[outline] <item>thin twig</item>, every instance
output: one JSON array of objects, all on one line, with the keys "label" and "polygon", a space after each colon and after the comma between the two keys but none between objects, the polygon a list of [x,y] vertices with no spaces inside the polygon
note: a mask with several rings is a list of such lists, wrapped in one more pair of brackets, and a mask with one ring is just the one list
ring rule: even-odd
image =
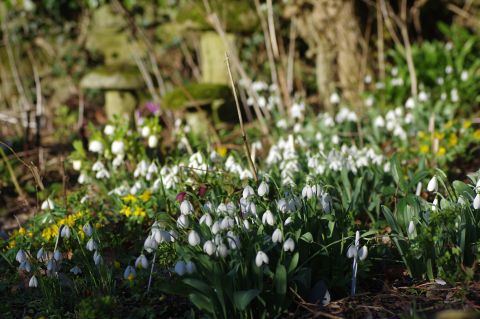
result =
[{"label": "thin twig", "polygon": [[257,173],[256,170],[255,165],[252,160],[249,146],[244,128],[242,115],[241,112],[236,91],[235,86],[230,68],[228,52],[225,52],[226,63],[229,76],[235,101],[238,115],[241,129],[242,133],[243,142],[244,142],[246,154],[250,168],[253,174],[255,181],[258,181]]}]

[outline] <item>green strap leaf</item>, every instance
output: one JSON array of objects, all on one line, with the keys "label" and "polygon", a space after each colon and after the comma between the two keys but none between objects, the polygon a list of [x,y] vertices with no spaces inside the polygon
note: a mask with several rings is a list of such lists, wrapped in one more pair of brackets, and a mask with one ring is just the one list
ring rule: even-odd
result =
[{"label": "green strap leaf", "polygon": [[260,291],[261,290],[255,289],[249,289],[251,290],[246,290],[238,291],[234,292],[233,299],[234,297],[234,304],[236,308],[237,309],[241,311],[245,310],[250,303],[259,295]]}]

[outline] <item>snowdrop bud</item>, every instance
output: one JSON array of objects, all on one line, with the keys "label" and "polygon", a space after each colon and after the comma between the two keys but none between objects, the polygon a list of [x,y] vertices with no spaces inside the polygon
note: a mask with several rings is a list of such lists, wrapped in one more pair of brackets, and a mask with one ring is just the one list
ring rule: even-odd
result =
[{"label": "snowdrop bud", "polygon": [[101,255],[98,251],[95,251],[93,258],[94,262],[94,264],[98,266],[99,265],[102,263],[103,263],[103,259]]},{"label": "snowdrop bud", "polygon": [[27,257],[24,251],[25,250],[20,249],[17,253],[16,256],[16,261],[20,263],[22,263],[27,260]]},{"label": "snowdrop bud", "polygon": [[276,243],[280,243],[283,242],[283,235],[281,230],[277,228],[273,233],[272,236],[272,242]]},{"label": "snowdrop bud", "polygon": [[436,211],[438,206],[438,199],[436,196],[432,203],[432,211]]},{"label": "snowdrop bud", "polygon": [[357,253],[357,251],[356,247],[352,244],[353,245],[350,245],[347,251],[347,258],[352,258],[356,257]]},{"label": "snowdrop bud", "polygon": [[93,229],[89,222],[88,222],[82,227],[83,231],[87,237],[91,237],[93,233]]},{"label": "snowdrop bud", "polygon": [[143,254],[142,254],[136,259],[135,263],[135,267],[138,268],[147,269],[148,265],[148,261],[145,255]]},{"label": "snowdrop bud", "polygon": [[189,233],[188,237],[188,241],[191,246],[195,246],[199,245],[201,240],[199,234],[195,231],[193,230]]},{"label": "snowdrop bud", "polygon": [[215,222],[214,222],[211,228],[211,232],[214,234],[216,234],[220,231],[221,227],[219,222],[217,221]]},{"label": "snowdrop bud", "polygon": [[210,214],[207,213],[205,214],[201,217],[199,221],[200,225],[204,223],[209,227],[211,226],[213,222],[212,218]]},{"label": "snowdrop bud", "polygon": [[289,251],[293,252],[295,248],[295,243],[293,239],[292,238],[288,238],[284,243],[283,245],[283,249],[285,252]]},{"label": "snowdrop bud", "polygon": [[217,256],[222,257],[220,258],[225,258],[228,254],[228,249],[226,245],[222,243],[221,244],[217,246],[217,248],[216,252]]},{"label": "snowdrop bud", "polygon": [[208,254],[210,256],[214,254],[216,250],[215,244],[210,240],[209,240],[204,243],[203,248],[204,252]]},{"label": "snowdrop bud", "polygon": [[269,185],[265,181],[261,181],[263,182],[259,185],[258,191],[258,195],[262,197],[268,195],[269,193]]},{"label": "snowdrop bud", "polygon": [[38,281],[34,274],[29,281],[28,287],[29,286],[31,288],[37,288],[38,286]]},{"label": "snowdrop bud", "polygon": [[252,187],[250,186],[248,186],[244,188],[242,196],[245,200],[246,199],[249,197],[254,195],[255,193]]},{"label": "snowdrop bud", "polygon": [[429,182],[427,186],[427,190],[430,192],[437,192],[438,190],[438,186],[437,177],[435,176],[433,176]]},{"label": "snowdrop bud", "polygon": [[289,217],[285,220],[284,225],[286,226],[293,222],[293,220],[291,216]]},{"label": "snowdrop bud", "polygon": [[305,198],[309,199],[312,198],[313,194],[313,192],[311,186],[307,185],[306,184],[302,190],[302,197]]},{"label": "snowdrop bud", "polygon": [[474,209],[480,209],[480,194],[477,194],[474,199],[473,204]]},{"label": "snowdrop bud", "polygon": [[115,130],[114,126],[110,125],[106,125],[104,129],[104,134],[108,136],[109,136],[113,134]]},{"label": "snowdrop bud", "polygon": [[194,263],[192,261],[188,261],[185,266],[186,271],[188,274],[192,274],[196,271],[196,267]]},{"label": "snowdrop bud", "polygon": [[255,264],[256,262],[257,267],[261,267],[263,264],[267,264],[269,263],[269,259],[267,255],[267,254],[262,251],[258,251],[255,260]]},{"label": "snowdrop bud", "polygon": [[57,250],[56,249],[53,256],[56,261],[61,261],[63,259],[63,255],[62,255],[61,251]]},{"label": "snowdrop bud", "polygon": [[422,187],[422,182],[418,182],[416,189],[416,196],[420,196],[421,195]]},{"label": "snowdrop bud", "polygon": [[99,141],[95,140],[91,140],[89,144],[89,151],[93,152],[94,153],[102,153],[103,151],[103,144]]},{"label": "snowdrop bud", "polygon": [[43,247],[39,249],[36,256],[38,261],[43,261],[47,259],[47,255]]},{"label": "snowdrop bud", "polygon": [[175,265],[174,271],[180,276],[183,276],[187,271],[186,265],[185,262],[181,261],[177,261]]},{"label": "snowdrop bud", "polygon": [[188,200],[184,200],[180,205],[180,212],[185,215],[188,215],[192,213],[193,211],[193,206]]},{"label": "snowdrop bud", "polygon": [[271,226],[273,226],[275,223],[275,217],[270,210],[268,210],[263,214],[262,218],[262,222],[264,225],[267,224]]},{"label": "snowdrop bud", "polygon": [[408,228],[408,233],[409,235],[413,235],[415,231],[415,225],[413,221],[410,221]]},{"label": "snowdrop bud", "polygon": [[81,274],[82,272],[79,266],[75,266],[71,268],[70,271],[72,273],[75,275]]},{"label": "snowdrop bud", "polygon": [[333,93],[330,97],[330,103],[333,104],[339,104],[340,102],[340,97],[337,92]]},{"label": "snowdrop bud", "polygon": [[144,126],[143,128],[142,126],[141,133],[142,137],[146,137],[150,135],[151,129],[150,131],[150,127],[146,126]]},{"label": "snowdrop bud", "polygon": [[53,210],[55,206],[54,205],[53,201],[49,198],[48,199],[42,202],[41,206],[41,210],[46,210],[48,209]]},{"label": "snowdrop bud", "polygon": [[117,140],[112,142],[111,149],[112,153],[116,155],[123,154],[124,152],[125,146],[123,141],[119,141]]},{"label": "snowdrop bud", "polygon": [[136,276],[136,272],[135,268],[130,265],[128,265],[125,270],[124,273],[124,279],[127,280],[133,280]]},{"label": "snowdrop bud", "polygon": [[75,171],[79,171],[81,168],[82,164],[81,160],[73,160],[72,163],[73,168]]},{"label": "snowdrop bud", "polygon": [[249,221],[245,219],[243,222],[243,227],[245,230],[249,230],[250,229],[250,225]]},{"label": "snowdrop bud", "polygon": [[360,261],[362,261],[366,259],[368,254],[368,250],[366,246],[362,246],[358,252],[358,257]]},{"label": "snowdrop bud", "polygon": [[148,138],[148,146],[151,148],[155,148],[158,144],[158,140],[157,136],[153,135],[150,135]]},{"label": "snowdrop bud", "polygon": [[182,216],[181,214],[177,220],[177,226],[181,228],[187,228],[189,225],[189,220],[187,216],[182,214]]},{"label": "snowdrop bud", "polygon": [[66,225],[65,224],[62,228],[61,232],[61,236],[62,238],[67,237],[65,238],[70,238],[71,234],[71,232],[70,228]]},{"label": "snowdrop bud", "polygon": [[86,245],[86,249],[90,251],[93,251],[98,249],[98,246],[96,242],[92,237],[87,243]]}]

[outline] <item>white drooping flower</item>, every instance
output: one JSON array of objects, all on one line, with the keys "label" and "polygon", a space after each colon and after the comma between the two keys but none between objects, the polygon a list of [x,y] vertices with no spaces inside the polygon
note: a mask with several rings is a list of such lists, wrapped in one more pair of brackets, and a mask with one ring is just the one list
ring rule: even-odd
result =
[{"label": "white drooping flower", "polygon": [[185,265],[185,269],[188,274],[192,274],[196,271],[196,267],[194,263],[192,261],[188,261]]},{"label": "white drooping flower", "polygon": [[420,196],[422,191],[422,182],[418,182],[417,184],[416,191],[416,196]]},{"label": "white drooping flower", "polygon": [[30,279],[28,284],[29,288],[37,288],[38,286],[38,281],[35,275],[33,275]]},{"label": "white drooping flower", "polygon": [[149,136],[151,131],[150,127],[146,126],[144,126],[143,128],[142,126],[141,133],[142,137],[147,137]]},{"label": "white drooping flower", "polygon": [[54,260],[58,261],[57,262],[62,260],[63,258],[63,256],[60,250],[59,251],[58,249],[54,251],[54,255],[53,256]]},{"label": "white drooping flower", "polygon": [[430,192],[437,192],[438,190],[438,184],[437,177],[435,176],[433,176],[430,180],[427,186],[427,190]]},{"label": "white drooping flower", "polygon": [[112,125],[109,124],[105,126],[104,130],[104,134],[108,136],[110,136],[114,133],[115,129],[116,128]]},{"label": "white drooping flower", "polygon": [[180,276],[182,276],[186,273],[187,273],[186,263],[182,261],[177,261],[175,265],[174,271]]},{"label": "white drooping flower", "polygon": [[334,92],[333,95],[332,93],[329,99],[331,104],[339,104],[340,102],[340,97],[338,93]]},{"label": "white drooping flower", "polygon": [[133,280],[136,276],[136,271],[134,267],[130,265],[128,265],[125,270],[123,276],[125,280]]},{"label": "white drooping flower", "polygon": [[230,248],[231,249],[236,249],[240,248],[240,238],[231,231],[228,231],[227,234],[227,241]]},{"label": "white drooping flower", "polygon": [[99,141],[95,140],[91,140],[89,144],[89,151],[93,152],[94,153],[102,153],[103,151],[103,144]]},{"label": "white drooping flower", "polygon": [[279,243],[283,242],[283,234],[281,230],[277,228],[273,233],[272,236],[272,242],[275,243]]},{"label": "white drooping flower", "polygon": [[81,274],[82,272],[80,267],[79,266],[75,266],[71,268],[70,271],[72,273],[75,275]]},{"label": "white drooping flower", "polygon": [[46,199],[46,200],[42,202],[41,206],[41,210],[46,210],[48,209],[53,210],[55,206],[53,201],[49,198]]},{"label": "white drooping flower", "polygon": [[243,199],[247,199],[249,197],[253,196],[255,193],[252,187],[250,186],[248,186],[244,188],[243,193],[242,195]]},{"label": "white drooping flower", "polygon": [[432,203],[432,211],[436,211],[438,207],[438,199],[439,198],[435,197]]},{"label": "white drooping flower", "polygon": [[221,223],[220,223],[217,221],[215,221],[211,227],[211,231],[213,234],[217,234],[220,231],[221,227]]},{"label": "white drooping flower", "polygon": [[408,228],[408,235],[412,236],[413,235],[414,235],[416,227],[415,226],[414,222],[412,221],[410,221]]},{"label": "white drooping flower", "polygon": [[188,215],[192,213],[193,211],[193,205],[187,200],[183,200],[181,204],[180,205],[180,210],[181,214],[186,215]]},{"label": "white drooping flower", "polygon": [[15,258],[17,262],[22,263],[27,260],[27,257],[25,251],[22,249],[20,249],[17,253]]},{"label": "white drooping flower", "polygon": [[124,142],[120,140],[115,140],[117,141],[113,141],[111,145],[111,150],[114,155],[118,155],[123,154],[125,150],[125,146]]},{"label": "white drooping flower", "polygon": [[461,73],[461,80],[464,81],[468,80],[469,75],[468,72],[469,71],[463,70]]},{"label": "white drooping flower", "polygon": [[138,268],[147,269],[148,265],[148,261],[145,255],[143,254],[142,254],[136,259],[135,263],[135,267]]},{"label": "white drooping flower", "polygon": [[157,249],[158,245],[158,243],[152,236],[148,236],[145,241],[144,244],[144,249],[149,253]]},{"label": "white drooping flower", "polygon": [[62,238],[70,238],[71,234],[71,229],[67,226],[69,225],[63,225],[61,232],[61,234],[60,234]]},{"label": "white drooping flower", "polygon": [[267,210],[262,216],[262,222],[264,225],[267,224],[271,226],[273,226],[275,223],[275,217],[271,211],[269,210]]},{"label": "white drooping flower", "polygon": [[257,267],[261,267],[263,264],[267,264],[269,263],[269,259],[267,254],[262,251],[258,251],[255,260],[255,264],[256,262]]},{"label": "white drooping flower", "polygon": [[81,160],[73,160],[72,163],[73,169],[76,171],[80,171],[82,164]]},{"label": "white drooping flower", "polygon": [[26,261],[22,262],[19,267],[19,270],[24,270],[22,271],[30,272],[31,270],[31,266],[27,259]]},{"label": "white drooping flower", "polygon": [[200,244],[201,240],[199,235],[195,230],[191,230],[188,236],[188,241],[191,246],[196,246]]},{"label": "white drooping flower", "polygon": [[474,209],[480,209],[480,194],[477,194],[474,199],[473,204]]},{"label": "white drooping flower", "polygon": [[295,248],[295,243],[293,239],[292,238],[288,238],[284,243],[283,245],[283,249],[285,252],[289,251],[293,252]]},{"label": "white drooping flower", "polygon": [[42,261],[46,261],[47,259],[47,254],[42,246],[38,251],[36,256],[37,260]]},{"label": "white drooping flower", "polygon": [[212,226],[213,222],[213,220],[210,214],[207,213],[205,214],[200,218],[199,223],[200,225],[204,223],[209,227]]},{"label": "white drooping flower", "polygon": [[216,251],[217,256],[222,257],[220,258],[225,258],[228,254],[229,251],[228,250],[227,246],[225,244],[221,243],[221,244],[217,246]]},{"label": "white drooping flower", "polygon": [[413,97],[409,97],[405,103],[405,108],[410,109],[416,108],[415,107],[415,101]]},{"label": "white drooping flower", "polygon": [[330,213],[332,206],[332,200],[330,195],[326,192],[322,194],[321,203],[322,208],[326,213]]},{"label": "white drooping flower", "polygon": [[91,237],[93,233],[93,229],[90,223],[88,221],[82,228],[83,231],[87,237]]},{"label": "white drooping flower", "polygon": [[103,263],[103,258],[99,252],[97,251],[96,250],[93,257],[94,263],[97,266]]},{"label": "white drooping flower", "polygon": [[214,243],[210,240],[209,240],[204,243],[203,248],[204,252],[208,254],[210,256],[214,254],[216,250],[216,247]]},{"label": "white drooping flower", "polygon": [[269,194],[269,184],[264,181],[263,180],[259,186],[258,191],[258,195],[261,197],[265,196]]},{"label": "white drooping flower", "polygon": [[189,225],[189,220],[187,216],[188,215],[181,214],[177,220],[177,226],[181,228],[187,228]]},{"label": "white drooping flower", "polygon": [[150,135],[148,138],[148,146],[151,148],[155,148],[158,144],[158,137],[155,135]]},{"label": "white drooping flower", "polygon": [[86,249],[90,251],[93,251],[98,249],[98,245],[94,239],[92,238],[90,238],[86,245]]}]

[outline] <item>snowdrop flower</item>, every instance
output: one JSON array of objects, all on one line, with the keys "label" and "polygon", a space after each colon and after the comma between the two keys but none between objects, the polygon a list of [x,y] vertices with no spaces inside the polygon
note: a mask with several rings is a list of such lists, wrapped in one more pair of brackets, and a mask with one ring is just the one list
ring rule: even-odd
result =
[{"label": "snowdrop flower", "polygon": [[265,196],[269,194],[269,184],[264,181],[263,180],[259,186],[258,191],[258,195],[261,197]]},{"label": "snowdrop flower", "polygon": [[480,194],[477,194],[474,199],[473,204],[474,209],[480,209]]},{"label": "snowdrop flower", "polygon": [[281,230],[277,228],[273,233],[272,236],[272,242],[275,243],[279,243],[283,242],[283,234]]},{"label": "snowdrop flower", "polygon": [[333,95],[332,93],[329,99],[331,104],[339,104],[340,102],[340,97],[338,93],[334,92]]},{"label": "snowdrop flower", "polygon": [[413,221],[410,221],[408,228],[408,234],[409,236],[413,236],[414,232],[415,234],[415,229],[416,229],[415,225]]},{"label": "snowdrop flower", "polygon": [[148,261],[145,255],[143,254],[142,254],[136,259],[135,263],[135,267],[138,268],[147,269],[148,265]]},{"label": "snowdrop flower", "polygon": [[87,237],[91,237],[93,233],[93,229],[90,223],[88,221],[82,228],[83,231]]},{"label": "snowdrop flower", "polygon": [[101,255],[98,251],[95,251],[93,258],[94,262],[95,265],[97,266],[103,263],[103,259]]},{"label": "snowdrop flower", "polygon": [[438,199],[436,196],[432,203],[432,211],[436,211],[438,206]]},{"label": "snowdrop flower", "polygon": [[112,153],[115,155],[123,154],[125,149],[125,146],[123,141],[117,140],[112,142],[111,149]]},{"label": "snowdrop flower", "polygon": [[45,210],[50,209],[48,210],[53,210],[55,206],[53,202],[50,198],[47,198],[46,200],[42,202],[41,206],[41,210]]},{"label": "snowdrop flower", "polygon": [[433,176],[430,180],[427,186],[427,191],[432,192],[437,192],[438,190],[438,184],[437,177],[435,176]]},{"label": "snowdrop flower", "polygon": [[383,117],[381,115],[377,116],[374,120],[374,126],[377,127],[383,127],[385,126],[385,122]]},{"label": "snowdrop flower", "polygon": [[292,238],[288,238],[284,243],[283,245],[283,249],[286,253],[288,251],[293,252],[295,248],[295,243],[293,239]]},{"label": "snowdrop flower", "polygon": [[255,193],[252,187],[250,186],[248,186],[244,188],[242,196],[244,200],[245,199],[246,199],[251,196],[255,195]]},{"label": "snowdrop flower", "polygon": [[62,251],[56,250],[55,249],[53,257],[55,261],[61,261],[63,258],[63,256],[61,252]]},{"label": "snowdrop flower", "polygon": [[123,276],[125,280],[133,280],[136,276],[136,272],[135,268],[130,265],[128,265],[125,270]]},{"label": "snowdrop flower", "polygon": [[355,239],[354,244],[350,245],[347,251],[347,257],[349,258],[353,258],[352,277],[352,281],[351,292],[352,296],[355,295],[356,287],[356,281],[358,266],[358,262],[361,261],[365,260],[368,254],[368,250],[366,246],[364,246],[360,248],[360,235],[359,231],[356,231]]},{"label": "snowdrop flower", "polygon": [[461,80],[464,81],[468,80],[469,75],[468,72],[469,71],[463,70],[461,73]]},{"label": "snowdrop flower", "polygon": [[285,220],[284,225],[286,226],[293,222],[293,220],[291,216],[289,217]]},{"label": "snowdrop flower", "polygon": [[326,213],[330,213],[332,205],[332,201],[331,196],[327,193],[323,193],[321,200],[321,204],[322,208]]},{"label": "snowdrop flower", "polygon": [[288,206],[287,202],[285,198],[281,198],[283,199],[278,200],[277,204],[277,208],[280,212],[284,213],[288,212]]},{"label": "snowdrop flower", "polygon": [[310,199],[316,195],[316,187],[315,189],[315,193],[313,189],[310,185],[305,185],[303,189],[302,190],[302,197],[305,198]]},{"label": "snowdrop flower", "polygon": [[203,251],[209,255],[210,256],[214,254],[216,250],[216,247],[214,243],[210,240],[209,240],[205,242],[203,246]]},{"label": "snowdrop flower", "polygon": [[150,135],[148,138],[148,147],[153,148],[155,148],[158,144],[158,137],[155,135]]},{"label": "snowdrop flower", "polygon": [[243,229],[248,230],[250,229],[250,224],[248,220],[246,219],[244,220],[243,221]]},{"label": "snowdrop flower", "polygon": [[215,221],[211,227],[211,231],[213,234],[217,234],[220,230],[221,228],[221,224],[217,221]]},{"label": "snowdrop flower", "polygon": [[453,71],[453,67],[449,65],[447,65],[445,69],[445,73],[447,74],[451,74]]},{"label": "snowdrop flower", "polygon": [[144,243],[144,249],[149,253],[157,249],[158,245],[158,243],[152,236],[148,236]]},{"label": "snowdrop flower", "polygon": [[186,272],[187,274],[187,270],[185,262],[181,261],[177,261],[174,268],[175,274],[176,272],[179,276],[183,276]]},{"label": "snowdrop flower", "polygon": [[416,196],[420,196],[422,191],[422,182],[418,182],[417,184],[416,191]]},{"label": "snowdrop flower", "polygon": [[141,133],[142,137],[147,137],[149,136],[151,131],[150,128],[151,127],[145,126],[143,128],[142,126]]},{"label": "snowdrop flower", "polygon": [[87,181],[87,176],[85,174],[81,173],[78,178],[77,180],[79,184],[85,184]]},{"label": "snowdrop flower", "polygon": [[75,275],[81,274],[82,272],[79,266],[75,266],[71,268],[70,271],[72,273]]},{"label": "snowdrop flower", "polygon": [[455,103],[459,101],[459,99],[458,90],[454,88],[455,89],[452,89],[450,93],[451,101]]},{"label": "snowdrop flower", "polygon": [[27,257],[25,251],[22,249],[21,249],[17,252],[16,257],[16,261],[20,263],[22,263],[27,260]]},{"label": "snowdrop flower", "polygon": [[105,169],[103,169],[99,171],[96,174],[96,178],[99,179],[110,178],[110,173]]},{"label": "snowdrop flower", "polygon": [[113,134],[115,130],[115,127],[112,125],[109,124],[105,126],[104,130],[104,134],[108,136],[109,136]]},{"label": "snowdrop flower", "polygon": [[415,101],[413,97],[409,97],[405,103],[405,108],[410,109],[416,108],[415,107]]},{"label": "snowdrop flower", "polygon": [[372,107],[374,105],[375,101],[374,97],[372,96],[370,96],[366,98],[365,102],[365,106],[370,107]]},{"label": "snowdrop flower", "polygon": [[50,259],[47,264],[47,271],[51,273],[54,272],[55,272],[56,268],[56,264],[54,259]]},{"label": "snowdrop flower", "polygon": [[267,210],[262,216],[262,222],[264,225],[269,224],[267,225],[273,226],[275,223],[275,217],[271,211],[269,210]]},{"label": "snowdrop flower", "polygon": [[186,215],[188,215],[192,213],[193,211],[193,205],[187,200],[183,200],[181,204],[180,205],[180,210],[181,214]]},{"label": "snowdrop flower", "polygon": [[102,153],[103,151],[103,144],[99,141],[95,140],[91,140],[89,144],[89,151],[93,152],[94,153]]},{"label": "snowdrop flower", "polygon": [[71,230],[70,229],[67,225],[63,225],[61,232],[61,234],[60,234],[62,238],[67,237],[65,238],[70,238],[71,234]]},{"label": "snowdrop flower", "polygon": [[231,249],[235,249],[240,248],[240,238],[231,231],[230,230],[227,234],[227,241],[230,248]]},{"label": "snowdrop flower", "polygon": [[200,218],[199,223],[200,225],[204,223],[209,227],[211,227],[211,226],[213,222],[213,220],[210,214],[207,213],[205,214]]},{"label": "snowdrop flower", "polygon": [[221,243],[221,244],[217,246],[216,250],[216,254],[218,257],[225,258],[228,254],[229,251],[228,250],[227,246],[225,244]]},{"label": "snowdrop flower", "polygon": [[188,261],[185,265],[185,269],[188,274],[194,274],[192,273],[196,272],[196,268],[195,264],[191,261]]},{"label": "snowdrop flower", "polygon": [[191,246],[196,246],[200,244],[201,240],[199,235],[195,230],[191,230],[188,236],[188,241]]},{"label": "snowdrop flower", "polygon": [[177,220],[177,226],[181,228],[187,228],[189,225],[189,220],[187,216],[182,214],[181,214]]},{"label": "snowdrop flower", "polygon": [[80,171],[82,164],[81,160],[73,160],[72,163],[73,169],[76,171]]},{"label": "snowdrop flower", "polygon": [[87,243],[86,245],[86,249],[90,251],[93,251],[98,249],[98,246],[96,242],[92,237]]},{"label": "snowdrop flower", "polygon": [[36,255],[37,260],[41,261],[45,261],[47,258],[47,254],[42,246],[38,251]]},{"label": "snowdrop flower", "polygon": [[258,251],[255,260],[255,264],[256,262],[257,267],[261,267],[263,264],[267,264],[269,263],[269,259],[267,254],[262,251]]},{"label": "snowdrop flower", "polygon": [[423,91],[421,91],[418,96],[419,101],[424,102],[428,101],[429,97],[427,93]]},{"label": "snowdrop flower", "polygon": [[31,266],[29,262],[27,261],[29,260],[26,260],[20,264],[19,269],[20,270],[27,271],[25,272],[30,272],[31,270]]},{"label": "snowdrop flower", "polygon": [[29,285],[28,283],[29,288],[37,288],[38,286],[38,281],[34,274],[29,281]]}]

